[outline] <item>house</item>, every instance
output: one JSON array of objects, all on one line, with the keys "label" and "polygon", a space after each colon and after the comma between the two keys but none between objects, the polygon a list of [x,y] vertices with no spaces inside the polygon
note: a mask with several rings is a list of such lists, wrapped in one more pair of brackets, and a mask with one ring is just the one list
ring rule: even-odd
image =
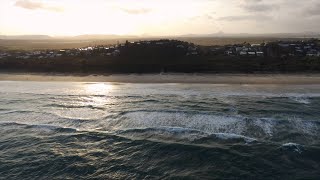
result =
[{"label": "house", "polygon": [[120,55],[120,50],[114,50],[111,54],[114,56]]},{"label": "house", "polygon": [[6,53],[0,53],[0,57],[4,57],[2,58],[7,57],[12,56],[10,54]]},{"label": "house", "polygon": [[197,47],[190,47],[192,46],[188,47],[188,50],[191,51],[196,51],[197,49]]},{"label": "house", "polygon": [[288,48],[290,45],[286,43],[279,43],[278,45],[283,48]]},{"label": "house", "polygon": [[257,50],[256,55],[259,57],[263,57],[264,56],[264,52],[258,51]]},{"label": "house", "polygon": [[245,47],[243,47],[242,51],[249,51],[249,48]]},{"label": "house", "polygon": [[251,44],[251,47],[260,47],[262,45],[258,44]]},{"label": "house", "polygon": [[248,54],[250,56],[255,56],[256,54],[257,53],[253,51],[249,51]]},{"label": "house", "polygon": [[307,52],[306,56],[313,57],[318,56],[318,52],[315,50],[311,50]]},{"label": "house", "polygon": [[243,47],[236,47],[235,49],[237,53],[243,50]]},{"label": "house", "polygon": [[35,51],[34,50],[33,55],[40,55],[42,53],[39,51]]},{"label": "house", "polygon": [[313,47],[306,45],[308,46],[304,46],[304,49],[307,50],[312,48]]},{"label": "house", "polygon": [[240,51],[239,55],[240,53],[240,56],[246,56],[248,54],[247,51]]},{"label": "house", "polygon": [[229,55],[234,55],[233,51],[229,50],[224,52],[226,53],[224,54],[231,56]]}]

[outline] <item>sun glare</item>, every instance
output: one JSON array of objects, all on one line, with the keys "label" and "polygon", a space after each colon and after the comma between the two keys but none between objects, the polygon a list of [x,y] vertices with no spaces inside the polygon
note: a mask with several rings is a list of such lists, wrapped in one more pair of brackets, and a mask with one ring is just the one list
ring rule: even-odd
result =
[{"label": "sun glare", "polygon": [[86,86],[86,90],[88,93],[97,94],[106,94],[110,93],[113,87],[111,84],[101,83],[95,83],[93,84],[87,84]]}]

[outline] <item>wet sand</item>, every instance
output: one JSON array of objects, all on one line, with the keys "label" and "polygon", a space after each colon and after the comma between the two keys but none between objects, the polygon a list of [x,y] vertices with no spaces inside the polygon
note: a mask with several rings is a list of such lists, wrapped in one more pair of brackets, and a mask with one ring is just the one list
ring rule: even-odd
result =
[{"label": "wet sand", "polygon": [[215,84],[320,84],[320,74],[123,74],[101,75],[75,74],[63,74],[41,73],[0,73],[0,81],[64,81],[87,82],[107,82],[130,83],[192,83]]}]

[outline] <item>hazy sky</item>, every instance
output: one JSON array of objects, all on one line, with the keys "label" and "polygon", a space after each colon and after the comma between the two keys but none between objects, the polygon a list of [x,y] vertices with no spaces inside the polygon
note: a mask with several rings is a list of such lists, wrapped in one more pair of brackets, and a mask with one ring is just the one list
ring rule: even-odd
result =
[{"label": "hazy sky", "polygon": [[98,34],[162,35],[201,34],[205,34],[221,32],[228,33],[265,33],[300,32],[319,32],[320,28],[320,0],[0,0],[0,34],[5,35],[30,34],[65,35]]}]

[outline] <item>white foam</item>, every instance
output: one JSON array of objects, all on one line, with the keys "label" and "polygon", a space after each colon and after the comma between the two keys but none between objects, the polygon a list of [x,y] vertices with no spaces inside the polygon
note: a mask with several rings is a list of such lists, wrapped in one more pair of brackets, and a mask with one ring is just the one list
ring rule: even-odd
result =
[{"label": "white foam", "polygon": [[180,112],[173,113],[167,112],[135,112],[131,113],[125,114],[125,118],[120,121],[119,122],[116,127],[117,129],[138,128],[168,127],[176,127],[192,129],[207,133],[221,133],[219,132],[228,133],[241,134],[245,128],[243,118],[239,117],[220,116],[205,114],[191,114]]},{"label": "white foam", "polygon": [[294,146],[292,147],[297,146],[301,146],[299,144],[295,143],[294,143],[288,142],[290,143],[286,143],[281,146],[286,147],[291,147]]},{"label": "white foam", "polygon": [[233,139],[241,139],[245,140],[246,143],[251,143],[257,141],[257,139],[244,136],[235,134],[225,133],[215,133],[214,135],[219,138],[224,140]]},{"label": "white foam", "polygon": [[309,98],[308,97],[300,96],[301,97],[297,96],[299,97],[291,97],[289,98],[299,103],[304,104],[310,104],[311,103]]},{"label": "white foam", "polygon": [[319,128],[317,124],[315,122],[303,120],[297,117],[291,117],[293,118],[289,118],[289,121],[295,129],[299,132],[304,133],[302,134],[313,135],[317,135],[319,132]]},{"label": "white foam", "polygon": [[257,119],[253,121],[254,124],[262,129],[266,135],[267,134],[269,136],[273,136],[273,129],[276,123],[274,119],[266,118],[262,118],[264,119]]},{"label": "white foam", "polygon": [[152,140],[157,140],[176,141],[184,141],[191,142],[197,139],[208,136],[205,134],[201,132],[189,129],[176,127],[160,127],[158,128],[140,128],[123,130],[117,131],[117,134],[123,135],[123,136],[132,138],[136,139],[138,138]]},{"label": "white foam", "polygon": [[198,144],[197,140],[202,140],[200,139],[205,138],[210,141],[211,138],[214,142],[214,140],[218,139],[224,141],[232,140],[243,141],[247,144],[247,143],[251,143],[257,141],[257,139],[252,138],[241,135],[234,134],[230,133],[214,133],[212,134],[206,133],[192,129],[176,127],[160,127],[158,128],[144,128],[130,129],[118,131],[117,133],[123,135],[127,137],[135,138],[139,138],[153,140],[161,140],[174,141],[195,142]]},{"label": "white foam", "polygon": [[[170,131],[168,132],[181,133],[190,132],[194,132],[197,130],[187,129],[189,128],[174,127],[161,127],[157,129],[163,130]],[[198,132],[200,132],[199,130]]]},{"label": "white foam", "polygon": [[291,143],[286,143],[282,145],[282,147],[292,149],[293,151],[298,153],[301,154],[303,150],[303,146],[299,144],[295,143],[293,143],[289,142]]}]

